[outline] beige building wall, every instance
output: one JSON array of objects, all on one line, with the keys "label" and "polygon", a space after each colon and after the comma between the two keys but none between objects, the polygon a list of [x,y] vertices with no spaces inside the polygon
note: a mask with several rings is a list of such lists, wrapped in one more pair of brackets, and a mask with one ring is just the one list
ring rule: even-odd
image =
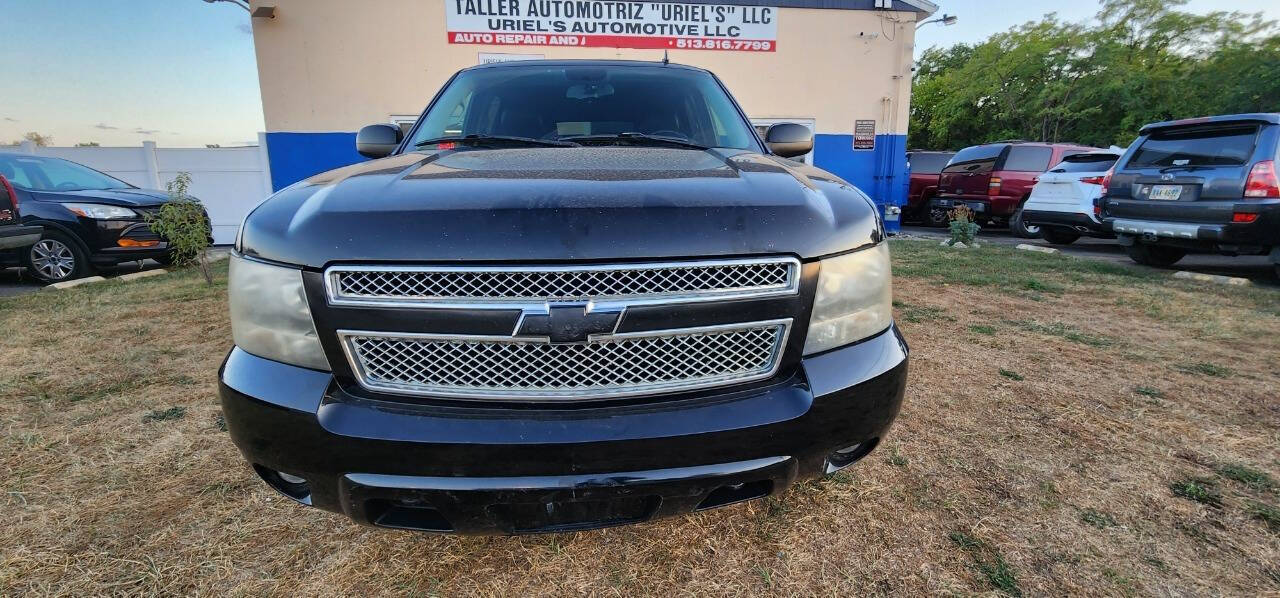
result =
[{"label": "beige building wall", "polygon": [[[268,131],[355,131],[365,124],[388,121],[392,115],[419,114],[440,87],[456,70],[477,64],[479,53],[543,54],[546,58],[587,58],[661,60],[662,50],[447,44],[444,0],[254,0],[253,5],[276,5],[275,19],[254,18],[253,28],[266,124]],[[855,119],[876,119],[878,134],[905,134],[909,113],[910,79],[916,14],[910,12],[782,8],[778,11],[777,52],[671,50],[670,61],[706,68],[718,74],[752,118],[813,118],[819,133],[851,135]]]}]

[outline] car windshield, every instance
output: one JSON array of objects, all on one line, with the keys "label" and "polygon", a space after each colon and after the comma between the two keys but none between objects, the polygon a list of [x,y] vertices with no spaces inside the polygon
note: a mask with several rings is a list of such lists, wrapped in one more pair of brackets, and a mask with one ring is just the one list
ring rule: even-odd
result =
[{"label": "car windshield", "polygon": [[1203,129],[1156,131],[1144,140],[1129,161],[1127,167],[1235,166],[1245,164],[1253,153],[1258,127],[1254,125],[1238,125]]},{"label": "car windshield", "polygon": [[700,71],[664,66],[581,65],[577,66],[506,65],[465,71],[456,76],[425,115],[409,143],[410,147],[445,138],[502,136],[547,141],[571,140],[590,136],[591,145],[633,145],[660,141],[642,138],[648,136],[677,140],[696,146],[759,150],[750,128],[726,92],[710,74]]},{"label": "car windshield", "polygon": [[0,154],[0,174],[6,177],[14,186],[30,191],[71,191],[133,188],[129,184],[87,167],[63,159],[21,155]]},{"label": "car windshield", "polygon": [[909,155],[910,170],[914,174],[935,174],[941,172],[953,154],[949,153],[935,152],[914,152]]}]

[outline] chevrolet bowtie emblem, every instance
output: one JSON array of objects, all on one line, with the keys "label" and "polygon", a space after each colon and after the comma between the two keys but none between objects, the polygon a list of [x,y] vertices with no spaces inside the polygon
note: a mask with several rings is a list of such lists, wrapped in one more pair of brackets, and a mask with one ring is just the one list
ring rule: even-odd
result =
[{"label": "chevrolet bowtie emblem", "polygon": [[514,336],[548,338],[552,344],[585,343],[592,334],[605,334],[614,332],[621,315],[621,310],[601,311],[588,311],[588,304],[549,304],[545,312],[525,310],[517,324]]}]

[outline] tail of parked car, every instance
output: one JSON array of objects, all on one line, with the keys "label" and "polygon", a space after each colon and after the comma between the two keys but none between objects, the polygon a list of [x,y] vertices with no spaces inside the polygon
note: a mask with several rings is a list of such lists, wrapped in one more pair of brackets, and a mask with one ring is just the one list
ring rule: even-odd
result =
[{"label": "tail of parked car", "polygon": [[929,202],[929,223],[940,226],[946,224],[946,211],[962,204],[972,209],[976,217],[981,223],[1007,222],[1016,234],[1027,237],[1038,236],[1038,230],[1023,223],[1021,217],[1022,206],[1029,196],[1036,176],[1069,155],[1099,149],[1068,143],[1046,143],[1019,141],[1003,141],[965,148],[956,154],[942,171],[939,181],[937,198]]},{"label": "tail of parked car", "polygon": [[908,152],[907,157],[910,174],[907,205],[904,209],[904,220],[918,221],[927,219],[928,214],[927,203],[937,192],[940,174],[943,169],[956,152],[946,151],[916,151]]},{"label": "tail of parked car", "polygon": [[1174,263],[1193,250],[1235,255],[1269,255],[1280,272],[1280,182],[1275,167],[1280,155],[1280,113],[1215,116],[1149,124],[1141,129],[1139,139],[1130,147],[1104,183],[1103,211],[1106,221],[1136,262],[1163,267]]},{"label": "tail of parked car", "polygon": [[1054,244],[1069,244],[1084,236],[1112,238],[1111,233],[1105,229],[1099,215],[1100,211],[1097,201],[1101,196],[1103,180],[1124,150],[1116,149],[1068,155],[1059,163],[1038,177],[1029,197],[1022,210],[1022,221],[1028,226],[1038,227],[1042,238]]}]

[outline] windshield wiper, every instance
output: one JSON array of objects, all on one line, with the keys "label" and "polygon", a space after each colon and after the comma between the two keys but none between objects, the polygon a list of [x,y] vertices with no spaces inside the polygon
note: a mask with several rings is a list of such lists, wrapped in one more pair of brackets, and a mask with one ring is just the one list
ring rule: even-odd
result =
[{"label": "windshield wiper", "polygon": [[439,137],[416,142],[413,147],[417,148],[444,143],[453,143],[480,146],[496,147],[500,146],[531,147],[575,147],[579,144],[565,141],[544,140],[525,137],[492,135],[470,134],[463,136]]},{"label": "windshield wiper", "polygon": [[689,141],[671,137],[652,135],[636,132],[624,132],[616,134],[586,135],[571,136],[566,138],[580,143],[585,142],[626,142],[632,145],[671,146],[702,150],[710,149],[709,147]]},{"label": "windshield wiper", "polygon": [[1159,173],[1163,173],[1180,170],[1192,171],[1202,169],[1210,169],[1215,168],[1218,166],[1210,165],[1174,165],[1165,167],[1159,169]]}]

